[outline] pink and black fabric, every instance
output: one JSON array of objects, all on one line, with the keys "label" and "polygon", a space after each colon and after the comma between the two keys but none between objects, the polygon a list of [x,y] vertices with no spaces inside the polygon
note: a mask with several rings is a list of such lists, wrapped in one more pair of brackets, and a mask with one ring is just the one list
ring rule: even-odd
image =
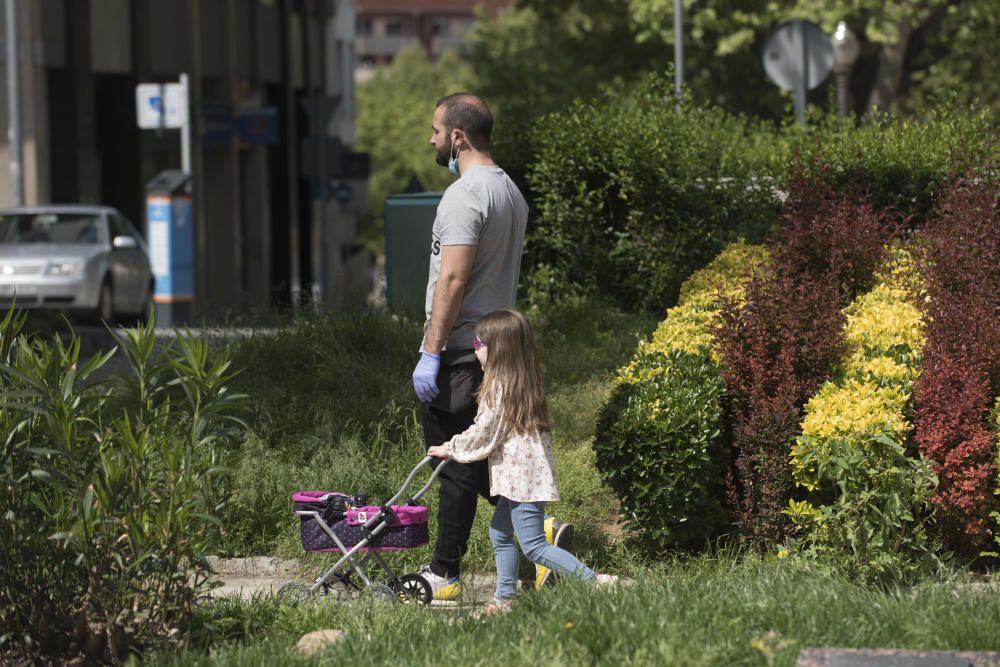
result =
[{"label": "pink and black fabric", "polygon": [[[296,511],[317,511],[323,520],[344,544],[348,549],[365,539],[364,524],[381,510],[378,506],[351,508],[347,506],[351,496],[334,492],[304,491],[292,495],[293,503]],[[397,517],[364,547],[364,551],[387,551],[411,549],[427,545],[429,537],[428,523],[428,509],[424,506],[393,506],[390,507]],[[315,518],[302,516],[300,520],[300,535],[305,551],[340,551],[336,544]]]}]

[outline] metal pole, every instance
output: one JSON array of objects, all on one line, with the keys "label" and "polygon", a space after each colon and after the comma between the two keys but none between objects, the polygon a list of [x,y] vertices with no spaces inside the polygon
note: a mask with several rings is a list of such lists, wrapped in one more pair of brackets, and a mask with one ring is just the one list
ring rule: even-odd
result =
[{"label": "metal pole", "polygon": [[315,290],[317,302],[316,306],[318,309],[321,301],[328,298],[327,289],[327,218],[327,182],[326,146],[328,141],[327,132],[325,101],[321,93],[324,88],[320,88],[316,93],[317,103],[317,124],[319,133],[318,158],[318,166],[319,224],[317,230],[317,237],[314,241],[318,247],[318,265],[315,271],[319,288]]},{"label": "metal pole", "polygon": [[19,49],[17,34],[17,21],[18,13],[16,0],[6,0],[6,22],[9,123],[8,131],[12,206],[23,206],[24,200],[22,170],[22,142],[20,120],[20,97],[19,76],[20,64],[18,55]]},{"label": "metal pole", "polygon": [[298,188],[299,183],[298,162],[300,147],[298,140],[297,112],[292,71],[291,8],[291,0],[282,0],[281,5],[281,26],[282,70],[284,87],[285,139],[287,150],[287,162],[285,166],[288,192],[287,214],[288,226],[289,287],[292,308],[295,313],[299,312],[301,301],[300,223]]},{"label": "metal pole", "polygon": [[680,111],[680,104],[682,97],[684,63],[683,50],[683,9],[682,0],[674,0],[674,31],[675,81],[676,109]]},{"label": "metal pole", "polygon": [[804,25],[801,20],[794,21],[795,29],[795,33],[800,43],[802,57],[801,61],[802,69],[799,76],[797,78],[794,93],[794,102],[796,119],[799,124],[805,124],[806,93],[808,84],[808,70],[807,49]]},{"label": "metal pole", "polygon": [[849,106],[848,97],[849,69],[845,68],[834,68],[834,74],[836,83],[838,115],[843,116],[847,115]]},{"label": "metal pole", "polygon": [[179,77],[179,81],[181,88],[183,121],[180,128],[181,142],[181,165],[183,173],[190,177],[191,173],[191,127],[189,95],[189,79],[187,73],[181,73]]}]

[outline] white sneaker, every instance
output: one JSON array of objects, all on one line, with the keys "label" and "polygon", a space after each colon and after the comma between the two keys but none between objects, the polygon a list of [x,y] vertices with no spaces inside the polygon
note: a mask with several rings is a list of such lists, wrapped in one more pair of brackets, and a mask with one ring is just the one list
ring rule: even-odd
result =
[{"label": "white sneaker", "polygon": [[464,591],[464,585],[458,576],[449,578],[437,575],[432,572],[429,565],[425,565],[420,568],[419,573],[430,585],[432,592],[433,601],[444,602],[453,602],[458,600],[462,595]]}]

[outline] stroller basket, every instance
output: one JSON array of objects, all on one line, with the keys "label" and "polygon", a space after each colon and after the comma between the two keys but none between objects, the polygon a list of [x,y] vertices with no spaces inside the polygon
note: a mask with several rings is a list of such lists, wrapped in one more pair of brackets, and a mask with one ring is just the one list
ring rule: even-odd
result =
[{"label": "stroller basket", "polygon": [[[364,525],[382,509],[378,506],[351,507],[352,496],[343,493],[323,491],[299,491],[292,496],[295,511],[316,512],[348,549],[363,541],[369,533]],[[389,521],[385,528],[371,539],[360,551],[388,551],[412,549],[426,545],[429,540],[427,507],[419,505],[390,505],[395,518]],[[341,550],[316,517],[300,515],[300,534],[303,547],[307,552],[337,552]]]}]

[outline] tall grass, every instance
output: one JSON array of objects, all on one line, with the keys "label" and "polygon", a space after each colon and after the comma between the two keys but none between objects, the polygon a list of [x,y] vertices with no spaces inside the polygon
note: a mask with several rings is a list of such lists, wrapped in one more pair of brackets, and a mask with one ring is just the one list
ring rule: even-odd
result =
[{"label": "tall grass", "polygon": [[[923,584],[913,588],[866,588],[809,560],[723,553],[664,563],[640,573],[634,586],[603,592],[569,580],[541,593],[526,594],[508,615],[480,620],[462,614],[448,615],[413,606],[395,606],[361,601],[278,608],[268,597],[240,603],[234,600],[202,609],[202,626],[227,624],[229,641],[209,654],[160,655],[149,661],[155,665],[385,664],[438,665],[444,657],[452,664],[488,665],[793,665],[800,650],[807,647],[889,647],[934,650],[1000,650],[1000,596],[969,591],[961,581]],[[329,627],[347,631],[347,639],[313,658],[302,657],[291,648],[303,633]]]},{"label": "tall grass", "polygon": [[[254,399],[254,414],[235,473],[236,498],[226,517],[227,535],[224,554],[302,557],[297,520],[291,513],[290,493],[303,488],[368,493],[372,501],[389,498],[424,454],[423,437],[410,378],[422,335],[421,322],[382,313],[301,317],[278,329],[274,335],[252,337],[236,343],[231,351],[234,367],[242,369],[234,388]],[[615,498],[601,484],[592,460],[593,417],[604,400],[612,371],[627,360],[640,337],[648,334],[655,322],[646,316],[624,314],[593,300],[579,299],[528,314],[537,331],[551,410],[555,420],[554,439],[563,501],[550,509],[576,524],[582,556],[607,564],[613,560],[612,544],[601,525],[615,521]],[[466,570],[492,570],[493,558],[486,534],[491,508],[481,502],[469,551],[463,563]],[[429,560],[428,549],[394,554],[393,563],[404,569]],[[432,490],[424,499],[431,508],[431,535],[435,534],[436,493]],[[324,556],[309,555],[304,563],[326,563]]]}]

